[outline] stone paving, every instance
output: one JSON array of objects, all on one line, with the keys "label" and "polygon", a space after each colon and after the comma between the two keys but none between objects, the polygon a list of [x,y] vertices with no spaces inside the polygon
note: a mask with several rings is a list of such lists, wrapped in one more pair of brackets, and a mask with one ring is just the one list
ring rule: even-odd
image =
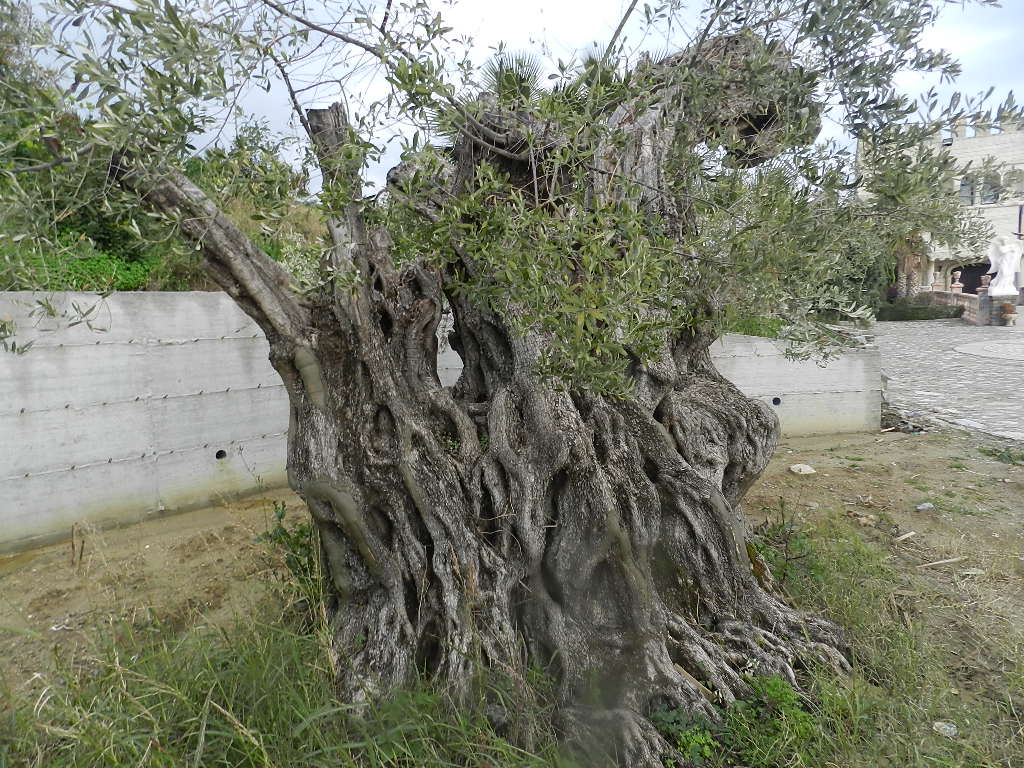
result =
[{"label": "stone paving", "polygon": [[886,396],[888,402],[912,421],[916,419],[946,422],[1007,438],[1024,441],[1024,327],[993,327],[968,325],[960,320],[936,320],[913,322],[880,322],[875,326],[876,342],[881,350],[883,375],[887,377]]}]

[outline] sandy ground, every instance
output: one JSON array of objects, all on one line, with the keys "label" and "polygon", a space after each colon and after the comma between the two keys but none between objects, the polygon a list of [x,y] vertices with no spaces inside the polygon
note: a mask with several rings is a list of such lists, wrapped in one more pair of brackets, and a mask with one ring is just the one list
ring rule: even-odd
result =
[{"label": "sandy ground", "polygon": [[[984,648],[972,648],[973,628],[983,621],[988,635],[1004,628],[1009,636],[1024,627],[1024,467],[1004,463],[982,453],[985,448],[1001,448],[1011,444],[968,432],[892,433],[785,439],[767,472],[746,498],[745,509],[753,524],[781,513],[811,522],[832,517],[851,517],[867,536],[890,546],[896,567],[924,578],[939,599],[935,623],[962,636],[966,662],[976,663]],[[296,497],[283,490],[265,496],[109,531],[87,533],[73,553],[69,542],[0,559],[0,674],[15,687],[32,684],[58,653],[89,645],[100,629],[126,625],[176,631],[200,622],[225,624],[256,611],[280,566],[254,538],[270,525],[274,499],[286,501],[290,519],[301,519],[305,509]],[[788,471],[794,463],[810,464],[817,473],[801,476]],[[894,586],[894,600],[914,601]]]},{"label": "sandy ground", "polygon": [[302,501],[284,489],[269,494],[112,530],[87,532],[72,545],[69,541],[0,559],[0,673],[13,685],[31,684],[35,673],[45,670],[55,655],[91,645],[97,635],[116,627],[153,628],[174,632],[201,622],[226,625],[257,610],[280,565],[255,538],[271,525],[274,500],[286,501],[288,514],[300,520],[306,513]]}]

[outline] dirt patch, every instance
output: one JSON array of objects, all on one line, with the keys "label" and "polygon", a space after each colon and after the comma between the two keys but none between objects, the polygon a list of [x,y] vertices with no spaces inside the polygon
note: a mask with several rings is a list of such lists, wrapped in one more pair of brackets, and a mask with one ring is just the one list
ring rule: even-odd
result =
[{"label": "dirt patch", "polygon": [[[752,523],[781,517],[818,526],[841,520],[852,523],[861,536],[885,548],[899,579],[892,586],[892,610],[910,624],[921,625],[941,648],[962,692],[993,696],[1005,690],[1008,677],[1024,671],[1024,466],[994,459],[1015,456],[1022,446],[975,433],[946,431],[914,434],[886,433],[784,440],[768,471],[747,497],[744,508]],[[789,471],[791,464],[808,463],[817,473],[800,476]]]},{"label": "dirt patch", "polygon": [[[966,690],[975,678],[1001,674],[989,646],[995,636],[1016,636],[1024,625],[1024,467],[1005,463],[982,452],[1007,445],[974,433],[939,432],[910,434],[895,433],[785,439],[765,476],[749,493],[744,508],[752,523],[781,514],[810,522],[841,518],[853,521],[866,536],[890,548],[892,565],[915,580],[915,590],[893,586],[893,608],[910,621],[927,620],[963,658],[960,677]],[[278,564],[254,538],[272,523],[273,499],[285,500],[291,517],[302,519],[306,511],[297,496],[282,492],[111,531],[85,533],[82,553],[73,557],[68,543],[0,559],[0,671],[14,684],[24,684],[48,666],[55,648],[63,653],[88,642],[94,632],[118,623],[177,631],[201,622],[222,624],[249,615],[264,597]],[[814,467],[816,474],[794,475],[788,468],[800,462]]]},{"label": "dirt patch", "polygon": [[[987,608],[1024,619],[1024,467],[992,458],[1007,444],[972,432],[934,432],[917,434],[890,433],[790,439],[783,442],[764,477],[750,492],[743,507],[753,523],[766,514],[786,513],[811,521],[842,515],[859,523],[868,535],[892,545],[894,562],[934,582],[936,586]],[[798,476],[787,469],[798,462],[811,465],[817,473]]]},{"label": "dirt patch", "polygon": [[113,530],[78,532],[73,553],[70,541],[0,559],[0,674],[15,685],[29,683],[35,674],[47,668],[56,653],[64,655],[91,643],[97,631],[119,626],[176,632],[200,622],[222,624],[249,615],[266,594],[272,572],[280,566],[255,539],[272,523],[273,500],[284,500],[298,519],[306,510],[295,494],[283,491]]}]

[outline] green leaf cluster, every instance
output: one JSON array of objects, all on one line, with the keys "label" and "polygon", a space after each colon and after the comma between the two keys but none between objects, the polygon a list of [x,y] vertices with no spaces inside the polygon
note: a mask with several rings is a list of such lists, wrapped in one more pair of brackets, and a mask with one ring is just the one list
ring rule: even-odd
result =
[{"label": "green leaf cluster", "polygon": [[[742,318],[756,318],[798,356],[827,356],[856,341],[848,326],[868,318],[898,258],[925,240],[969,249],[984,237],[983,228],[966,220],[950,194],[952,163],[931,138],[945,124],[983,109],[983,100],[959,98],[940,106],[933,91],[916,102],[896,90],[897,74],[917,71],[948,79],[959,71],[949,54],[929,48],[923,35],[944,4],[921,0],[844,3],[827,0],[709,0],[687,36],[680,2],[648,4],[606,44],[567,62],[499,48],[492,62],[477,68],[465,54],[469,47],[426,0],[405,2],[382,30],[375,9],[328,0],[318,12],[293,4],[184,4],[163,0],[139,0],[130,6],[63,0],[51,45],[58,87],[35,92],[1,163],[19,214],[8,229],[50,243],[76,188],[94,190],[103,211],[152,239],[134,202],[103,183],[104,160],[127,149],[153,172],[186,162],[191,176],[276,258],[287,262],[303,292],[339,290],[373,278],[320,259],[327,244],[305,226],[357,206],[394,241],[396,263],[436,269],[449,296],[467,296],[522,336],[534,335],[542,350],[531,363],[562,386],[624,395],[636,366],[657,359],[681,336],[715,336]],[[314,215],[305,194],[307,177],[259,122],[250,122],[237,105],[254,89],[285,92],[292,101],[327,85],[350,94],[351,134],[331,166]],[[638,120],[656,113],[664,124],[642,146],[665,156],[657,178],[618,178]],[[364,174],[398,140],[408,162],[424,169],[385,193],[364,199]],[[97,157],[94,171],[53,173],[47,182],[22,181],[13,166],[51,157],[50,138],[71,158]],[[461,190],[449,191],[454,146],[476,134],[483,162]],[[230,119],[241,127],[227,146],[197,156],[190,141]],[[842,123],[860,142],[861,152],[817,136],[824,115]],[[626,45],[647,34],[672,41],[671,55]],[[323,78],[307,85],[309,61],[323,62]],[[994,112],[999,120],[1014,119],[1016,107],[1009,101]],[[101,249],[112,232],[81,232]],[[507,144],[487,155],[496,129]]]}]

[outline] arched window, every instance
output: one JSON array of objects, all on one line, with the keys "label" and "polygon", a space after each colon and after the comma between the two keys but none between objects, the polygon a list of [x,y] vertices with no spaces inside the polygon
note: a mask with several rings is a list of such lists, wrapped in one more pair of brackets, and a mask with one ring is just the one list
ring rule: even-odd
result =
[{"label": "arched window", "polygon": [[1000,196],[1001,183],[999,175],[995,173],[985,174],[982,183],[980,193],[980,204],[993,204],[999,202]]},{"label": "arched window", "polygon": [[960,181],[959,198],[961,205],[969,206],[974,204],[974,185],[973,180],[969,177],[965,177]]}]

